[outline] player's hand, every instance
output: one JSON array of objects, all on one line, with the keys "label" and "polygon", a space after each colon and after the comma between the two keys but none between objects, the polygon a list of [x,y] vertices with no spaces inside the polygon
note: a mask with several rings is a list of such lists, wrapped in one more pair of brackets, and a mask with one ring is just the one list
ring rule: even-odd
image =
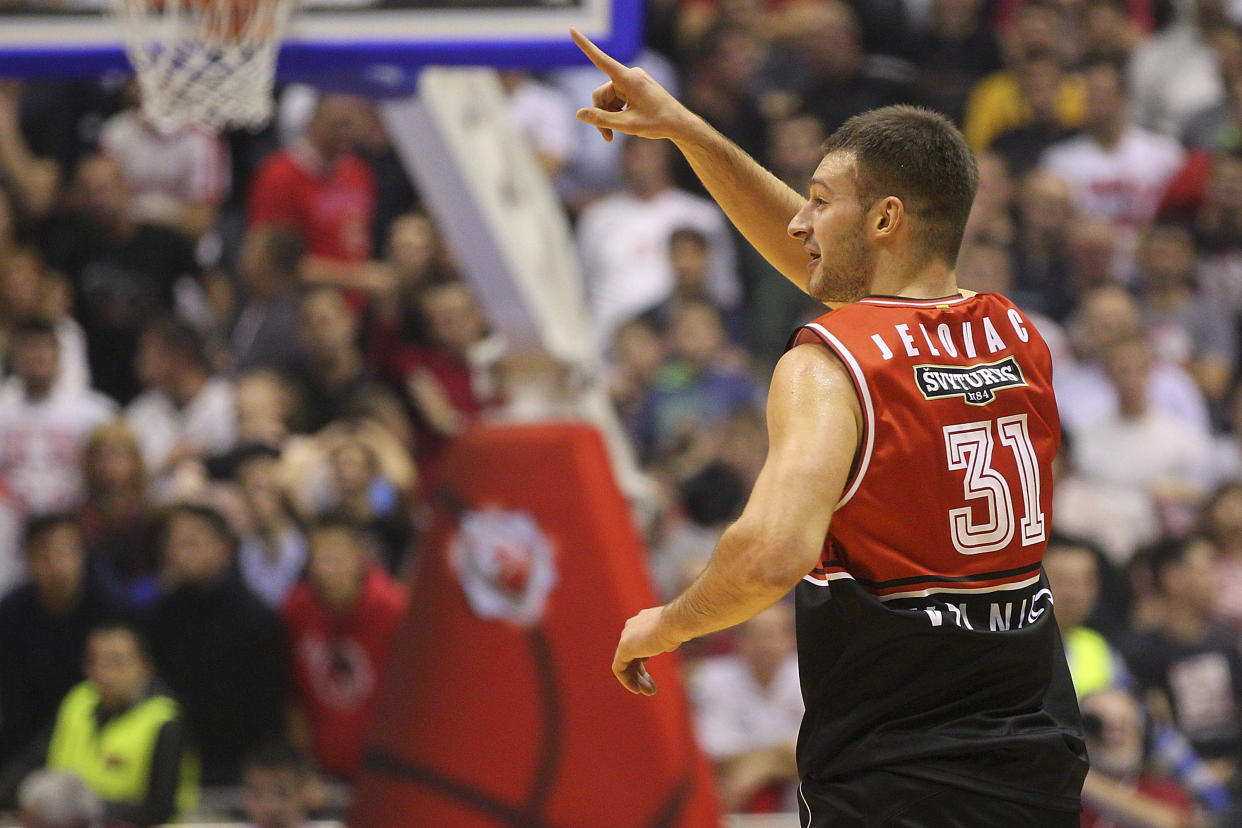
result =
[{"label": "player's hand", "polygon": [[615,676],[631,692],[650,696],[656,692],[656,684],[644,666],[647,658],[677,649],[681,642],[670,637],[661,622],[662,606],[643,610],[626,622],[615,654],[612,668]]},{"label": "player's hand", "polygon": [[627,67],[604,52],[577,29],[571,28],[571,35],[578,46],[610,80],[593,91],[593,106],[579,109],[576,114],[577,119],[597,127],[606,141],[612,140],[614,130],[645,138],[676,138],[684,136],[695,120],[695,116],[641,68]]}]

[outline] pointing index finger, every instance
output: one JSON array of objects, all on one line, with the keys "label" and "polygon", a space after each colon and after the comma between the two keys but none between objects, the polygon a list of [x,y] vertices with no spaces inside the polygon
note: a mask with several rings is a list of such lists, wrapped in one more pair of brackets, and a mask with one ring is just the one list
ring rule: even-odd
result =
[{"label": "pointing index finger", "polygon": [[575,28],[571,27],[570,32],[575,43],[597,68],[614,80],[628,67],[613,58],[602,50],[588,38]]}]

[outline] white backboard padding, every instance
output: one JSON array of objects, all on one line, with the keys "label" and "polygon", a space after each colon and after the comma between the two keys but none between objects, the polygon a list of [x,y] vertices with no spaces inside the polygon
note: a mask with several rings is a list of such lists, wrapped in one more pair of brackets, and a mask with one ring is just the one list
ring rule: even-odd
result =
[{"label": "white backboard padding", "polygon": [[434,68],[421,73],[418,97],[383,104],[385,121],[402,160],[415,175],[425,201],[465,275],[475,287],[493,323],[517,350],[540,349],[576,366],[595,361],[581,276],[567,217],[539,163],[508,116],[506,98],[494,70]]},{"label": "white backboard padding", "polygon": [[607,396],[601,358],[591,331],[582,275],[567,216],[536,156],[509,117],[507,103],[496,72],[491,69],[434,68],[422,72],[417,97],[383,102],[381,109],[390,137],[407,169],[414,175],[422,198],[464,274],[474,288],[492,325],[504,336],[513,352],[543,352],[569,366],[583,381],[569,413],[563,407],[547,409],[546,417],[563,418],[568,415],[593,422],[603,433],[620,487],[642,510],[655,497],[652,485],[641,473]]}]

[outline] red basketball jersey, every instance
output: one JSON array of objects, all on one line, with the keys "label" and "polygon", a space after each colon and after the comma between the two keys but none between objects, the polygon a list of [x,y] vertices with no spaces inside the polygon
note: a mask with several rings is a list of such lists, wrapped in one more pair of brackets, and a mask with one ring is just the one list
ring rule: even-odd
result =
[{"label": "red basketball jersey", "polygon": [[807,577],[818,581],[850,576],[881,600],[949,593],[964,594],[1013,589],[1035,583],[1050,526],[1051,464],[1058,448],[1060,431],[1048,348],[1032,324],[1011,302],[996,293],[928,300],[870,297],[827,314],[799,330],[796,342],[818,341],[829,346],[848,368],[860,399],[865,424],[861,452],[833,518],[821,568]]},{"label": "red basketball jersey", "polygon": [[834,352],[853,378],[865,422],[861,445],[847,486],[833,514],[820,566],[806,576],[796,591],[800,676],[807,712],[799,737],[798,758],[806,801],[814,801],[818,785],[834,785],[856,773],[878,768],[1037,806],[1077,812],[1086,763],[1079,713],[1041,562],[1050,526],[1051,464],[1060,443],[1049,351],[1031,322],[1009,301],[994,293],[929,300],[870,297],[826,314],[798,331],[793,343],[820,343]]}]

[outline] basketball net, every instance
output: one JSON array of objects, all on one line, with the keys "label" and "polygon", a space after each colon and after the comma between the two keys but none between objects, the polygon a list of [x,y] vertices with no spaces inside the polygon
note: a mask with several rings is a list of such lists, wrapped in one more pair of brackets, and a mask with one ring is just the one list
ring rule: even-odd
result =
[{"label": "basketball net", "polygon": [[295,0],[112,0],[112,6],[123,32],[127,52],[141,87],[144,113],[159,128],[171,130],[192,122],[204,122],[219,129],[262,126],[270,117],[273,105],[272,92],[278,47],[284,35]]}]

